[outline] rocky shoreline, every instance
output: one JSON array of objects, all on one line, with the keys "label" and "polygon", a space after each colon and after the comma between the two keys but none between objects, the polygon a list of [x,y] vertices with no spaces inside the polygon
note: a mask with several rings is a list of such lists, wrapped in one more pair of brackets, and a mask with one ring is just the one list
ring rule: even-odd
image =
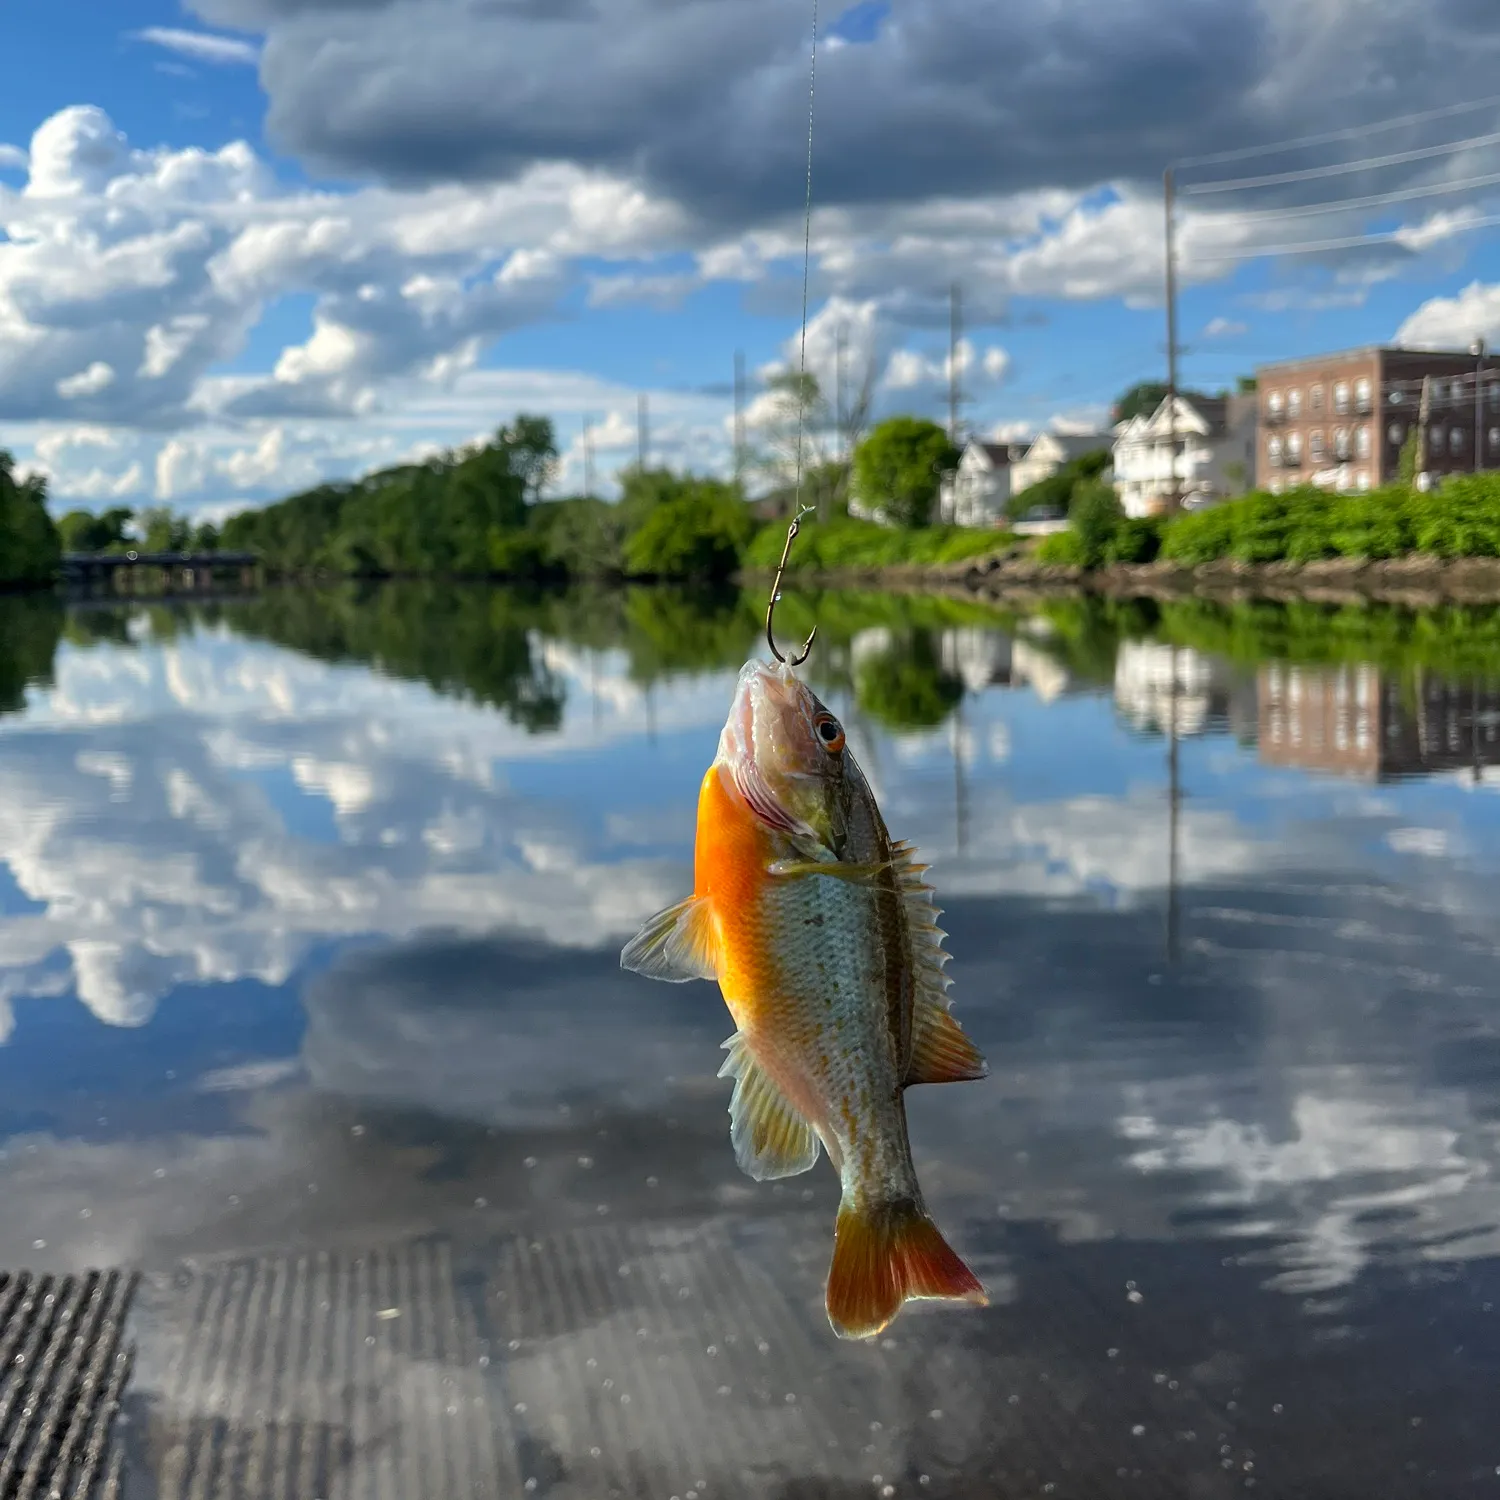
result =
[{"label": "rocky shoreline", "polygon": [[1025,556],[1000,556],[953,564],[821,572],[797,571],[787,579],[788,585],[955,593],[976,597],[1006,598],[1084,591],[1111,597],[1199,598],[1229,602],[1248,599],[1295,600],[1332,604],[1387,603],[1424,607],[1445,604],[1500,604],[1500,557],[1451,560],[1418,554],[1391,560],[1333,559],[1307,563],[1248,564],[1229,560],[1189,567],[1167,562],[1113,566],[1093,571],[1042,565]]}]

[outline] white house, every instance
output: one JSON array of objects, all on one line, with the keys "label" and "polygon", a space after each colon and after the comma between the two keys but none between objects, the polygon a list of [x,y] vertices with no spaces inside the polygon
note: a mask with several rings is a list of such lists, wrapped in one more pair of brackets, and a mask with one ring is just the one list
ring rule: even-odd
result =
[{"label": "white house", "polygon": [[956,469],[943,473],[939,496],[939,518],[943,523],[974,527],[994,527],[1003,520],[1005,506],[1012,493],[1011,468],[1024,451],[1024,444],[990,443],[972,439],[966,444]]},{"label": "white house", "polygon": [[1159,513],[1167,502],[1174,470],[1183,505],[1191,509],[1247,492],[1256,468],[1257,397],[1251,394],[1213,398],[1175,397],[1176,457],[1171,458],[1172,416],[1166,397],[1149,417],[1138,416],[1116,425],[1113,453],[1114,483],[1127,516],[1138,517]]},{"label": "white house", "polygon": [[1053,474],[1065,464],[1088,453],[1109,449],[1112,441],[1110,434],[1101,432],[1069,433],[1044,432],[1033,441],[1020,459],[1011,465],[1012,494],[1016,494]]}]

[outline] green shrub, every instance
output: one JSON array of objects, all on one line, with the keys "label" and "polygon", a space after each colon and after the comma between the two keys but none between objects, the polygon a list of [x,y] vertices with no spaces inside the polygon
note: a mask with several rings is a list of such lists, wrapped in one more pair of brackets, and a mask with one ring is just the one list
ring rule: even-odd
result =
[{"label": "green shrub", "polygon": [[1334,494],[1307,485],[1278,496],[1259,491],[1211,509],[1174,518],[1165,526],[1161,555],[1189,566],[1228,557],[1254,563],[1281,561],[1306,562],[1335,557],[1382,559],[1422,552],[1445,558],[1500,557],[1500,474],[1452,477],[1434,491],[1424,493],[1400,483],[1369,492]]},{"label": "green shrub", "polygon": [[1161,525],[1155,518],[1127,518],[1122,521],[1106,545],[1104,559],[1107,564],[1141,564],[1155,560],[1160,550],[1161,540]]},{"label": "green shrub", "polygon": [[[914,530],[886,526],[855,518],[842,518],[825,523],[805,522],[792,549],[788,569],[824,572],[957,563],[1003,551],[1014,543],[1010,533],[949,526],[929,526]],[[763,571],[776,568],[787,535],[784,522],[765,525],[756,535],[746,552],[745,566]]]},{"label": "green shrub", "polygon": [[1050,566],[1084,567],[1088,565],[1083,544],[1077,533],[1071,529],[1053,533],[1042,538],[1037,547],[1034,556],[1037,562]]},{"label": "green shrub", "polygon": [[739,567],[754,524],[742,502],[726,486],[705,479],[683,495],[657,503],[625,543],[625,566],[632,576],[710,580],[726,578]]},{"label": "green shrub", "polygon": [[1084,565],[1093,568],[1104,562],[1109,545],[1124,522],[1124,512],[1117,494],[1112,485],[1095,478],[1078,483],[1074,490],[1069,511],[1070,530],[1077,538]]}]

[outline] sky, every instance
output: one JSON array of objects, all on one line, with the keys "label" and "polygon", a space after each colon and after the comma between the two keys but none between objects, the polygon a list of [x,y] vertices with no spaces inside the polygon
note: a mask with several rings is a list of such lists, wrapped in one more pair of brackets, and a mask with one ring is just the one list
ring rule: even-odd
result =
[{"label": "sky", "polygon": [[[587,423],[601,489],[636,455],[638,396],[648,397],[650,460],[716,474],[731,469],[735,351],[747,362],[752,435],[769,409],[764,380],[800,358],[812,11],[802,0],[51,0],[0,14],[0,444],[49,481],[53,510],[164,503],[210,519],[308,485],[479,440],[522,410],[552,417],[563,459],[552,493],[581,488]],[[1123,388],[1164,374],[1162,170],[1177,162],[1183,383],[1215,391],[1266,361],[1378,341],[1450,346],[1500,337],[1500,11],[1481,0],[1119,0],[1059,0],[1022,10],[983,0],[823,0],[816,81],[806,362],[832,392],[841,327],[848,389],[870,380],[874,418],[904,410],[946,421],[950,285],[962,286],[964,423],[982,437],[1101,426]]]}]

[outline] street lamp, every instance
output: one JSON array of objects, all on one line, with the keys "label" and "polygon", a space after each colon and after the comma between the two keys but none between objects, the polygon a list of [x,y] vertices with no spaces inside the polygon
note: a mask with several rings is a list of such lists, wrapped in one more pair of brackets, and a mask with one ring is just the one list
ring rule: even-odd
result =
[{"label": "street lamp", "polygon": [[1482,428],[1483,424],[1482,383],[1483,364],[1486,347],[1485,340],[1481,337],[1475,339],[1469,348],[1476,360],[1474,409],[1474,473],[1479,473],[1482,467]]}]

